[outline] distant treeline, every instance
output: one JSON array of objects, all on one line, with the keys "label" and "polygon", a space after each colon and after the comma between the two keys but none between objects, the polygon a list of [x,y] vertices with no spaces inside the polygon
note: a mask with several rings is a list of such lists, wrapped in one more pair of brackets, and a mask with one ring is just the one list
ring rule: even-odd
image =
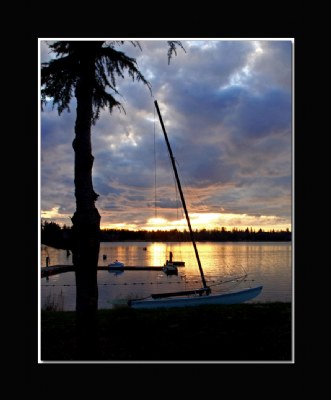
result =
[{"label": "distant treeline", "polygon": [[[254,241],[291,241],[291,233],[289,230],[283,231],[277,231],[273,230],[269,231],[255,230],[247,228],[244,230],[240,230],[234,227],[231,231],[223,228],[210,230],[204,229],[194,231],[194,236],[196,241],[227,242]],[[159,242],[167,242],[178,241],[183,242],[190,241],[190,236],[188,231],[184,230],[183,232],[176,229],[168,231],[160,231],[162,230],[153,231],[141,230],[135,231],[123,229],[102,229],[100,233],[100,242],[130,241]],[[71,249],[71,228],[64,225],[63,227],[53,222],[44,221],[41,225],[41,240],[42,244],[63,249]]]}]

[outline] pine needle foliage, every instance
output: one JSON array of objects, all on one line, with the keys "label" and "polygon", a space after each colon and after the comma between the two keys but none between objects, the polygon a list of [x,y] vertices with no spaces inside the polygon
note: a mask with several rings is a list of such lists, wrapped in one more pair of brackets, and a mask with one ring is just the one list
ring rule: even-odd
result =
[{"label": "pine needle foliage", "polygon": [[[117,78],[125,79],[125,72],[134,81],[140,81],[144,83],[152,95],[152,88],[150,84],[139,70],[137,64],[136,59],[128,56],[123,52],[116,49],[116,47],[124,45],[125,41],[58,41],[53,43],[48,44],[51,51],[54,52],[56,57],[50,61],[42,64],[41,73],[41,105],[42,111],[48,101],[51,100],[54,108],[56,105],[59,116],[65,110],[70,111],[70,101],[75,95],[76,88],[80,77],[80,68],[82,60],[88,58],[93,60],[94,64],[93,95],[93,112],[91,116],[91,121],[94,126],[99,117],[101,110],[107,108],[111,114],[114,107],[125,112],[124,108],[117,98],[120,94],[117,88]],[[167,55],[169,64],[173,54],[177,55],[176,50],[176,45],[185,50],[180,41],[167,41],[169,47]],[[142,50],[140,43],[137,41],[129,41],[134,46]]]}]

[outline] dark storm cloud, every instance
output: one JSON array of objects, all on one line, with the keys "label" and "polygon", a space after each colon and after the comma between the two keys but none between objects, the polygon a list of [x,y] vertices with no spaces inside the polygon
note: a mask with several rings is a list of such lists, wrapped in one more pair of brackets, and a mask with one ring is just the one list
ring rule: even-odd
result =
[{"label": "dark storm cloud", "polygon": [[[153,216],[155,179],[158,186],[158,205],[160,212],[175,208],[174,180],[163,135],[153,102],[157,99],[186,192],[195,196],[187,202],[194,208],[190,211],[228,212],[256,215],[275,215],[290,222],[291,204],[291,107],[291,41],[202,41],[182,41],[187,53],[179,49],[168,66],[167,59],[167,45],[165,41],[141,41],[142,51],[126,43],[122,50],[136,58],[139,68],[152,85],[153,98],[146,86],[139,82],[119,79],[117,83],[125,113],[104,111],[92,130],[92,145],[95,158],[93,173],[95,191],[100,194],[97,206],[105,223],[143,223]],[[75,105],[72,101],[71,113],[64,112],[60,117],[48,107],[41,115],[41,198],[42,210],[46,211],[58,206],[60,210],[74,211],[73,164],[74,156],[71,144],[74,136]],[[42,42],[41,57],[49,57],[46,48]]]},{"label": "dark storm cloud", "polygon": [[[286,92],[278,90],[269,90],[262,95],[252,96],[248,92],[242,93],[240,102],[237,107],[236,114],[232,116],[232,124],[236,127],[236,131],[249,140],[249,136],[256,137],[263,137],[277,133],[281,133],[285,129],[291,128],[291,99]],[[229,120],[226,121],[229,125]]]}]

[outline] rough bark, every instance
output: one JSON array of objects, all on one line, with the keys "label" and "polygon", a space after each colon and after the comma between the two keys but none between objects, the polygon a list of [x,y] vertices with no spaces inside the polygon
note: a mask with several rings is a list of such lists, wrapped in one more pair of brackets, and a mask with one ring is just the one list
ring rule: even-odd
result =
[{"label": "rough bark", "polygon": [[91,138],[92,94],[94,71],[94,58],[87,50],[81,57],[80,76],[76,89],[77,111],[75,130],[75,138],[73,142],[73,146],[75,153],[75,183],[76,211],[72,217],[73,251],[73,262],[75,266],[76,282],[76,313],[78,348],[78,357],[88,359],[95,358],[97,349],[97,321],[98,299],[97,270],[100,242],[100,216],[95,204],[97,196],[93,189],[92,178],[93,157],[92,153]]}]

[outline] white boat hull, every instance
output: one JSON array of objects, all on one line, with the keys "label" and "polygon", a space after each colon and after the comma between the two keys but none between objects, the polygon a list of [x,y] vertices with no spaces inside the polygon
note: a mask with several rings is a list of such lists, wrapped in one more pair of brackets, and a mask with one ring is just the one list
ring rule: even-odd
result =
[{"label": "white boat hull", "polygon": [[224,304],[224,305],[241,303],[252,299],[259,295],[262,290],[262,286],[257,286],[257,287],[245,289],[239,291],[220,294],[201,295],[193,296],[170,297],[159,299],[150,298],[138,300],[131,300],[129,304],[131,308],[140,309],[164,308],[183,307],[206,305],[219,305]]}]

